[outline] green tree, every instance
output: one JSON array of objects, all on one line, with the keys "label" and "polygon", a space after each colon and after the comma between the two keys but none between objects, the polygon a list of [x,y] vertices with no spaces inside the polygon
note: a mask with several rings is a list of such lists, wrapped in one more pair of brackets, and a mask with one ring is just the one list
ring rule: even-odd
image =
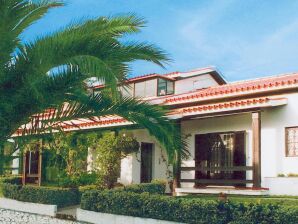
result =
[{"label": "green tree", "polygon": [[113,188],[116,183],[120,173],[121,159],[124,158],[130,154],[139,152],[139,144],[136,139],[127,136],[117,135],[113,132],[108,132],[103,134],[101,138],[94,139],[94,141],[90,142],[89,146],[93,155],[93,162],[92,166],[94,170],[97,174],[99,178],[99,185],[106,188]]},{"label": "green tree", "polygon": [[96,173],[98,174],[100,182],[99,184],[104,187],[111,188],[112,188],[117,181],[120,171],[120,165],[119,161],[121,160],[121,154],[122,153],[117,150],[115,150],[117,145],[117,138],[115,138],[115,136],[113,132],[109,132],[111,133],[107,133],[103,134],[102,138],[99,139],[93,147],[93,152],[95,156],[94,161],[93,167],[94,167]]},{"label": "green tree", "polygon": [[[56,121],[63,122],[70,119],[87,118],[111,114],[116,114],[147,129],[166,149],[170,160],[174,159],[176,150],[181,150],[180,134],[176,132],[176,128],[165,116],[166,110],[158,106],[153,106],[135,99],[120,97],[117,91],[117,84],[124,81],[130,68],[129,63],[138,60],[144,60],[163,66],[168,60],[167,56],[162,50],[155,46],[147,43],[129,42],[124,43],[121,38],[126,35],[138,32],[145,25],[144,20],[133,15],[114,17],[101,17],[90,20],[81,20],[55,32],[40,37],[36,37],[33,41],[23,42],[20,37],[25,29],[42,17],[53,7],[60,7],[64,3],[55,1],[5,0],[0,0],[0,142],[5,142],[22,124],[29,124],[23,128],[27,134],[32,134],[59,126]],[[92,77],[96,77],[104,82],[109,94],[100,94],[93,96],[86,94],[86,84],[85,80]],[[49,114],[44,111],[51,107],[54,112]]]}]

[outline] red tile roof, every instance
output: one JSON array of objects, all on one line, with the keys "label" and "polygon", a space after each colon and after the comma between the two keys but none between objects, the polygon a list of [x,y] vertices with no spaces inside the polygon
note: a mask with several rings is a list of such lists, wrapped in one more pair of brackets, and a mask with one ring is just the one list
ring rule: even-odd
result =
[{"label": "red tile roof", "polygon": [[182,108],[174,109],[168,114],[168,117],[172,119],[176,119],[183,118],[195,115],[197,116],[202,115],[206,115],[215,114],[221,112],[228,112],[248,110],[264,108],[277,106],[281,106],[287,104],[287,98],[273,98],[264,97],[260,98],[253,98],[240,100],[228,101],[220,103],[210,104],[206,104],[198,106],[186,107]]},{"label": "red tile roof", "polygon": [[[169,74],[167,74],[163,75],[154,73],[152,74],[148,74],[144,75],[131,78],[128,79],[124,82],[126,83],[130,83],[142,80],[145,80],[153,78],[162,78],[174,81],[176,79],[169,77]],[[92,88],[94,89],[103,88],[104,86],[104,84],[100,84],[100,85],[93,86]]]},{"label": "red tile roof", "polygon": [[[220,112],[235,111],[243,110],[248,109],[254,109],[285,105],[287,102],[287,98],[275,98],[264,97],[260,98],[255,98],[239,100],[229,101],[224,102],[220,103],[208,104],[197,106],[187,107],[175,109],[172,109],[168,116],[168,117],[172,119],[176,119],[190,116],[195,115],[202,115],[216,113]],[[115,115],[110,115],[112,116],[99,117],[92,120],[88,119],[76,120],[64,122],[56,125],[63,129],[65,131],[71,131],[83,129],[103,128],[107,127],[131,125],[134,124],[119,116]],[[20,129],[14,135],[21,135],[24,130]]]},{"label": "red tile roof", "polygon": [[[208,67],[200,68],[185,72],[181,72],[177,71],[164,74],[159,74],[155,73],[147,74],[130,78],[129,77],[126,81],[126,83],[136,82],[137,81],[149,79],[154,78],[162,78],[175,81],[175,75],[191,73],[200,72],[204,72],[205,69],[207,73],[212,71],[210,71],[211,69],[214,73],[215,72],[214,67],[210,66]],[[105,86],[102,84],[99,85],[93,86],[94,89],[101,88]]]},{"label": "red tile roof", "polygon": [[237,82],[218,86],[212,87],[205,89],[199,90],[189,93],[182,94],[165,97],[162,104],[171,105],[201,101],[213,99],[220,99],[225,97],[246,95],[258,93],[267,92],[278,90],[289,89],[298,87],[298,73],[294,73],[292,74],[274,77],[264,78],[246,81]]},{"label": "red tile roof", "polygon": [[149,74],[135,77],[127,79],[126,83],[127,81],[128,83],[137,81],[146,79],[155,78],[162,78],[170,80],[176,80],[173,78],[166,76],[168,75],[163,75],[152,73],[154,74]]},{"label": "red tile roof", "polygon": [[118,125],[128,123],[128,121],[123,118],[119,117],[120,118],[112,118],[100,121],[92,121],[84,122],[77,124],[64,124],[60,125],[59,124],[60,128],[67,130],[66,129],[80,128],[97,127],[102,127],[109,126],[113,124],[117,124]]},{"label": "red tile roof", "polygon": [[[182,114],[182,116],[187,116],[194,113],[215,113],[227,109],[232,110],[258,107],[260,105],[274,106],[271,101],[280,99],[274,99],[270,98],[273,91],[294,89],[298,89],[298,73],[293,73],[291,74],[273,77],[262,78],[253,80],[237,82],[219,86],[212,87],[205,89],[189,93],[152,99],[151,102],[169,105],[176,105],[188,103],[198,103],[201,101],[200,105],[175,109],[169,114],[170,117],[176,114]],[[104,127],[122,125],[128,125],[132,123],[118,116],[108,116],[110,117],[98,118],[95,120],[91,120],[78,123],[74,125],[73,123],[66,124],[66,122],[60,125],[63,129],[68,130],[76,129],[76,126],[83,129]],[[239,99],[235,101],[228,100],[229,97],[249,96],[256,93],[266,93],[267,97],[263,97],[248,99]],[[219,99],[218,103],[209,104],[203,103],[205,100],[209,100],[212,99]],[[50,109],[45,112],[44,116],[51,116],[54,111]],[[17,135],[21,134],[23,130],[18,130]],[[285,101],[285,98],[281,99]]]}]

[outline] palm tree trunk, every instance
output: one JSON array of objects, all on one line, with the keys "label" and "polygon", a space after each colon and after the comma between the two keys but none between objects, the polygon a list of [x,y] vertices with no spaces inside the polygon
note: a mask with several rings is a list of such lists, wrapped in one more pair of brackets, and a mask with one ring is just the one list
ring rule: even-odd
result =
[{"label": "palm tree trunk", "polygon": [[180,153],[178,153],[176,159],[175,163],[173,165],[173,195],[176,195],[175,189],[181,187],[181,181],[180,183],[181,175],[181,158]]}]

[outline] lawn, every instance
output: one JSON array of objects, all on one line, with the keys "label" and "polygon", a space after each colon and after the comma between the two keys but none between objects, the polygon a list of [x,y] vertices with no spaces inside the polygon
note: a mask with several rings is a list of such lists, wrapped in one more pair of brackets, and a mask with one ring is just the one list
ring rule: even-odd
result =
[{"label": "lawn", "polygon": [[[290,206],[298,206],[298,196],[254,196],[234,195],[228,195],[227,197],[229,201],[234,202],[246,203],[247,204],[251,203],[268,204],[274,204]],[[181,196],[181,198],[188,199],[198,198],[208,200],[218,200],[218,195],[217,195],[195,194],[197,195],[193,195]]]}]

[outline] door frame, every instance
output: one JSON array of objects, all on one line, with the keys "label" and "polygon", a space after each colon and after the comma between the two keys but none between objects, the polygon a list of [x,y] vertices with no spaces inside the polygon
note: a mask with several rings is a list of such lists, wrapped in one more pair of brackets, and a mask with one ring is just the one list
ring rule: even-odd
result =
[{"label": "door frame", "polygon": [[[224,132],[213,132],[205,133],[195,134],[194,143],[194,155],[195,164],[196,168],[198,166],[197,161],[198,156],[197,155],[199,150],[199,146],[197,146],[197,136],[204,135],[210,135],[230,134],[234,134],[233,139],[234,137],[233,153],[235,157],[235,155],[237,144],[237,140],[236,135],[239,134],[243,134],[243,142],[241,143],[243,148],[242,150],[243,156],[243,160],[244,160],[241,165],[242,166],[246,166],[247,162],[247,156],[246,147],[247,149],[246,142],[247,141],[246,138],[247,138],[246,131],[228,131]],[[203,177],[199,177],[203,174],[202,173],[200,174],[201,171],[195,171],[195,177],[196,179],[200,179]],[[241,176],[240,174],[241,179],[246,180],[247,176],[246,171],[240,171],[243,172]],[[239,177],[239,171],[234,171],[233,174],[233,178],[230,179],[235,179],[237,175],[236,175],[237,173]],[[233,167],[234,165],[236,167],[240,165],[235,165],[235,161],[233,158]],[[210,178],[206,177],[211,180],[213,179],[209,177]],[[224,178],[218,178],[221,179],[226,179]],[[239,184],[241,185],[236,185],[238,186],[243,185]],[[207,178],[202,178],[205,179]]]},{"label": "door frame", "polygon": [[151,178],[150,178],[151,180],[149,182],[151,182],[153,178],[154,176],[154,154],[155,144],[151,142],[141,142],[140,151],[140,183],[148,183],[148,182],[144,182],[142,178],[143,169],[142,162],[142,146],[146,144],[151,145],[151,167],[150,171],[151,175],[150,173]]}]

